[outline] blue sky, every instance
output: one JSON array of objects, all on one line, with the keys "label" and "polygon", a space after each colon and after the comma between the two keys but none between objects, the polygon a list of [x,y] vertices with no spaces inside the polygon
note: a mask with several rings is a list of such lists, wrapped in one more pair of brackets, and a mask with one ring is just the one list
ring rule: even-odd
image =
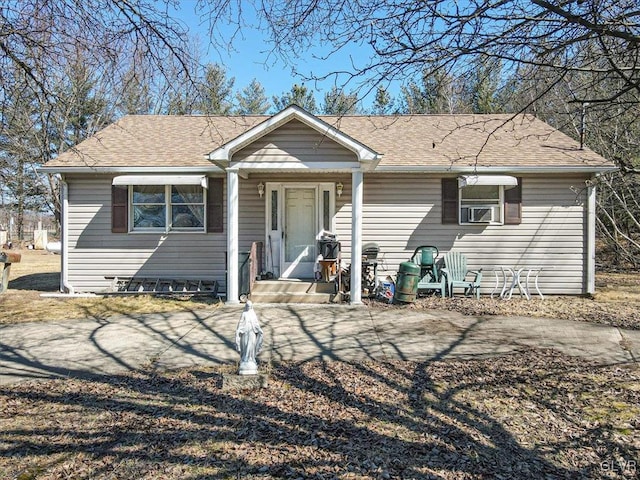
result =
[{"label": "blue sky", "polygon": [[[353,62],[362,63],[367,60],[370,53],[366,46],[353,45],[350,49],[332,54],[330,61],[313,58],[327,55],[327,50],[317,46],[313,52],[305,52],[304,56],[295,60],[295,66],[288,65],[274,54],[270,54],[271,46],[266,35],[257,28],[244,27],[235,38],[232,52],[210,46],[208,31],[208,22],[201,20],[194,10],[192,1],[182,1],[180,8],[173,15],[188,26],[191,35],[197,37],[200,42],[206,61],[218,63],[225,66],[229,77],[235,77],[234,89],[240,90],[248,85],[254,77],[261,83],[269,100],[274,96],[279,96],[284,92],[289,91],[292,85],[304,83],[309,89],[313,90],[318,104],[322,103],[323,95],[335,84],[335,78],[318,84],[311,81],[306,81],[292,73],[294,69],[306,76],[318,76],[338,70],[348,70]],[[217,26],[228,36],[233,35],[236,26]],[[369,107],[372,100],[372,95],[365,100],[363,107]],[[247,17],[247,23],[258,23],[254,16]],[[389,89],[392,95],[397,95],[399,87]],[[355,88],[356,84],[347,86],[347,91]],[[246,10],[245,15],[252,14]]]}]

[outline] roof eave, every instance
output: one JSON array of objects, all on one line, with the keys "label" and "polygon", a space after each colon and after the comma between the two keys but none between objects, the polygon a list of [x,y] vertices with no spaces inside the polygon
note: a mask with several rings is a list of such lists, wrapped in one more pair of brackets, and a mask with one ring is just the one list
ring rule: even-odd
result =
[{"label": "roof eave", "polygon": [[139,166],[126,167],[122,166],[86,167],[73,166],[69,167],[43,166],[37,169],[40,173],[52,174],[79,173],[99,173],[103,174],[116,173],[207,173],[223,173],[223,170],[214,165],[209,166],[175,167]]},{"label": "roof eave", "polygon": [[431,166],[427,165],[419,166],[395,166],[384,165],[376,167],[375,172],[384,173],[446,173],[450,174],[467,173],[500,173],[504,172],[519,173],[589,173],[600,174],[619,170],[619,168],[614,166],[605,166],[601,167],[587,166],[485,166],[481,167],[467,166]]}]

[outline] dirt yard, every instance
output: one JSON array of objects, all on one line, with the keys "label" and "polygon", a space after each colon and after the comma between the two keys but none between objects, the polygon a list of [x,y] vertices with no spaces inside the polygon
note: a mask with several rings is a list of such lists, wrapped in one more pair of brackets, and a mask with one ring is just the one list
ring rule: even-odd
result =
[{"label": "dirt yard", "polygon": [[[509,300],[493,299],[483,296],[479,301],[473,298],[465,298],[461,296],[453,298],[427,297],[420,298],[408,308],[453,310],[464,314],[480,316],[489,315],[511,315],[555,318],[597,323],[633,329],[640,329],[640,272],[628,273],[596,273],[596,293],[591,298],[572,296],[546,296],[543,300],[536,296],[529,301],[518,296]],[[380,307],[379,302],[371,302],[372,306]]]},{"label": "dirt yard", "polygon": [[[498,358],[461,361],[274,364],[260,367],[270,376],[267,388],[256,390],[230,390],[222,388],[222,375],[236,372],[232,365],[212,369],[194,368],[162,373],[151,369],[125,374],[99,376],[89,379],[64,379],[0,387],[0,478],[23,480],[86,479],[268,479],[272,478],[359,479],[510,479],[539,478],[632,479],[640,475],[640,370],[637,364],[598,366],[547,350],[530,349]],[[97,319],[124,312],[214,308],[202,301],[141,298],[43,299],[39,293],[58,290],[59,257],[29,250],[12,270],[10,290],[0,297],[1,323],[85,317]],[[637,275],[598,275],[598,291],[593,299],[560,297],[528,302],[517,299],[511,301],[423,298],[408,307],[372,303],[371,308],[407,309],[448,308],[479,315],[506,314],[540,315],[636,327],[640,295]]]},{"label": "dirt yard", "polygon": [[574,479],[638,478],[640,455],[640,373],[637,367],[621,366],[599,367],[551,352],[531,350],[490,360],[419,363],[396,361],[392,362],[280,364],[271,368],[267,389],[230,391],[221,388],[223,369],[194,369],[165,373],[147,371],[83,380],[68,379],[0,388],[0,478],[25,480],[80,479],[268,479],[272,478],[357,479]]}]

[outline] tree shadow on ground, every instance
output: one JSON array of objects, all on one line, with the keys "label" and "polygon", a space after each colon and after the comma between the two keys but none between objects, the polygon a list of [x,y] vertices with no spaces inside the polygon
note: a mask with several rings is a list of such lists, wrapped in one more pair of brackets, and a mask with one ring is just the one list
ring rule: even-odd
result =
[{"label": "tree shadow on ground", "polygon": [[[271,386],[261,390],[222,391],[219,372],[201,369],[163,374],[148,372],[97,378],[92,381],[64,380],[0,390],[4,402],[3,417],[13,419],[1,433],[0,472],[11,476],[37,469],[51,478],[66,472],[76,478],[338,478],[349,474],[361,478],[602,478],[601,459],[637,458],[637,450],[616,441],[605,426],[572,430],[543,446],[527,440],[526,431],[511,431],[511,421],[520,421],[515,411],[509,419],[489,414],[483,401],[463,400],[465,393],[482,391],[481,400],[510,389],[512,394],[528,382],[511,371],[485,379],[487,362],[437,362],[431,363],[393,362],[281,364],[271,371]],[[547,398],[563,394],[554,381],[561,378],[565,364],[557,361],[543,376],[548,385],[535,394]],[[530,361],[530,355],[518,354],[499,367]],[[559,418],[564,412],[560,401],[546,408]],[[580,422],[568,417],[563,429]],[[567,454],[570,462],[553,461]],[[527,396],[522,403],[532,402],[533,396]],[[596,448],[600,458],[589,455]]]},{"label": "tree shadow on ground", "polygon": [[[66,379],[0,388],[0,476],[12,477],[35,471],[40,479],[68,475],[78,479],[99,478],[338,478],[350,476],[366,478],[603,478],[602,462],[638,459],[637,425],[630,425],[631,433],[621,435],[607,421],[585,418],[591,404],[579,395],[586,389],[600,403],[604,394],[614,388],[616,401],[632,406],[640,404],[637,389],[623,389],[625,382],[638,383],[638,370],[622,373],[614,367],[596,367],[550,352],[527,350],[499,358],[471,361],[311,361],[303,363],[286,362],[265,367],[270,376],[269,388],[254,390],[223,390],[221,376],[230,366],[199,368],[162,373],[150,367],[127,374],[95,375],[86,380]],[[196,344],[182,344],[196,355],[207,356]],[[180,334],[154,330],[153,335],[176,335]],[[218,335],[213,327],[207,326],[207,335]],[[321,346],[325,344],[317,339],[307,339]]]}]

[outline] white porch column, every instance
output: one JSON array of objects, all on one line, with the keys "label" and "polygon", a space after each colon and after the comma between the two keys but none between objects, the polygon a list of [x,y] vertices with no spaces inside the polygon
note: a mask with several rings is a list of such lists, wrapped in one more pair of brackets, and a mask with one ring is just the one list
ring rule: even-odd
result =
[{"label": "white porch column", "polygon": [[362,270],[362,220],[363,198],[363,172],[359,169],[354,169],[352,173],[352,224],[351,239],[352,243],[351,248],[351,268],[350,295],[352,304],[361,304],[361,294],[362,284],[361,280]]},{"label": "white porch column", "polygon": [[238,264],[239,246],[238,242],[239,222],[239,200],[238,169],[227,169],[227,270],[227,303],[232,304],[239,304],[239,268]]}]

